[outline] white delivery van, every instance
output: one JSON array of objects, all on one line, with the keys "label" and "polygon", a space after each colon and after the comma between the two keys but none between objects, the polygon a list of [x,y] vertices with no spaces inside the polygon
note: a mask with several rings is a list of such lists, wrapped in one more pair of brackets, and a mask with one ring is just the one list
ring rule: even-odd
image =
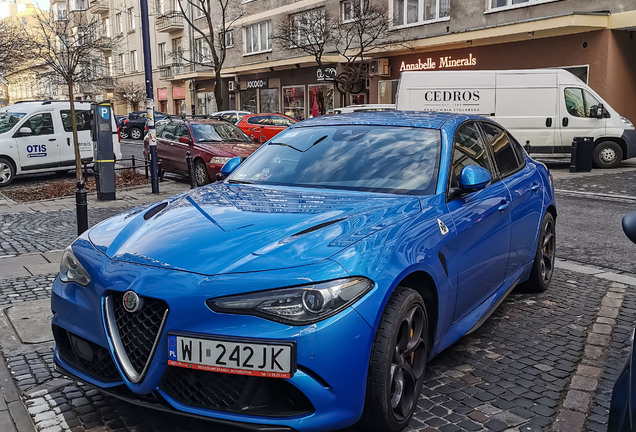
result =
[{"label": "white delivery van", "polygon": [[[9,184],[16,175],[54,171],[65,172],[75,168],[75,161],[69,101],[30,101],[19,102],[0,110],[0,187]],[[75,107],[81,159],[92,161],[94,153],[90,130],[91,114],[90,102],[76,102]],[[114,115],[111,115],[112,122],[114,155],[116,159],[121,158],[120,144]]]},{"label": "white delivery van", "polygon": [[588,86],[572,74],[562,69],[534,69],[530,70],[456,71],[408,71],[402,73],[399,81],[396,106],[398,110],[438,111],[481,115],[491,118],[507,128],[522,145],[529,142],[530,153],[534,155],[568,156],[574,137],[592,137],[594,141],[593,161],[597,167],[609,168],[619,166],[622,159],[636,157],[636,132],[631,122],[620,115]]}]

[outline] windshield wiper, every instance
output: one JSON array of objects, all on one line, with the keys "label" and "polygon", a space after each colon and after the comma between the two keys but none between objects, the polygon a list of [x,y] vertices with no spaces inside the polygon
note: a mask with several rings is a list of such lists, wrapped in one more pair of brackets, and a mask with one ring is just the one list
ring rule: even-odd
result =
[{"label": "windshield wiper", "polygon": [[288,147],[299,152],[305,152],[307,151],[327,138],[327,134],[323,136],[317,140],[306,149],[302,150],[293,146],[289,144],[283,143],[279,143],[273,142],[269,144],[271,145],[276,145]]},{"label": "windshield wiper", "polygon": [[228,183],[235,184],[252,184],[254,183],[246,181],[238,180],[227,180]]}]

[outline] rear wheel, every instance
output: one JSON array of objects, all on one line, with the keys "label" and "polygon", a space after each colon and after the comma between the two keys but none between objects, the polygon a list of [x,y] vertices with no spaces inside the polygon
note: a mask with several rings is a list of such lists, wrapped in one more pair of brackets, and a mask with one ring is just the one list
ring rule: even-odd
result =
[{"label": "rear wheel", "polygon": [[604,141],[595,146],[593,153],[593,161],[595,166],[599,168],[615,168],[619,167],[623,158],[623,151],[619,144],[612,141]]},{"label": "rear wheel", "polygon": [[532,292],[542,292],[546,290],[550,283],[554,268],[556,247],[555,224],[555,220],[551,213],[547,212],[543,218],[536,252],[530,277],[526,283],[522,286],[525,291]]},{"label": "rear wheel", "polygon": [[138,140],[142,138],[142,133],[141,129],[137,128],[131,128],[130,131],[130,137],[133,139]]},{"label": "rear wheel", "polygon": [[128,133],[122,129],[120,129],[119,134],[121,139],[127,139],[128,137]]},{"label": "rear wheel", "polygon": [[0,186],[5,186],[10,184],[13,180],[15,176],[15,170],[10,162],[6,159],[0,157]]},{"label": "rear wheel", "polygon": [[421,389],[430,348],[429,327],[426,305],[418,292],[408,287],[398,287],[391,297],[382,316],[375,339],[371,355],[364,412],[359,425],[362,429],[389,432],[396,432],[401,430],[407,425],[415,410]]},{"label": "rear wheel", "polygon": [[209,181],[208,173],[207,172],[207,168],[204,162],[200,159],[195,162],[194,169],[194,173],[197,186],[201,186],[207,184]]}]

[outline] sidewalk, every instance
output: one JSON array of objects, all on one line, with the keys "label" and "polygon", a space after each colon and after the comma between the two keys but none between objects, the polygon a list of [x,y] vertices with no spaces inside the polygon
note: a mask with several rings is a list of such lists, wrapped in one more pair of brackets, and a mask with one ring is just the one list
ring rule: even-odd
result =
[{"label": "sidewalk", "polygon": [[[48,223],[30,219],[32,215],[62,212],[65,219],[71,219],[66,227],[66,232],[75,222],[75,197],[70,197],[18,204],[0,196],[0,215],[14,215],[23,220],[22,229],[35,238],[28,244],[22,244],[23,248],[11,247],[5,235],[11,235],[11,226],[1,225],[3,237],[0,244],[0,284],[10,279],[12,287],[5,287],[0,295],[0,314],[0,343],[2,350],[20,350],[20,345],[27,344],[38,346],[51,345],[49,293],[51,282],[59,268],[59,264],[65,245],[71,242],[77,232],[71,228],[64,241],[55,248],[43,248],[41,252],[22,253],[31,243],[38,250],[38,233],[46,234]],[[13,377],[2,356],[0,356],[0,432],[35,432],[34,420],[38,423],[38,431],[59,432],[56,420],[43,418],[47,415],[42,405],[31,404],[27,410]],[[159,184],[160,194],[151,194],[150,185],[118,191],[115,201],[97,201],[96,193],[88,194],[89,224],[93,225],[111,213],[117,213],[126,209],[158,201],[187,190],[189,186],[185,183],[166,181]],[[50,383],[47,387],[29,391],[30,397],[53,390]],[[68,380],[57,378],[57,384],[69,384]],[[32,334],[33,329],[45,329],[44,333]],[[21,321],[28,322],[28,326],[20,325]],[[5,308],[13,304],[16,308]],[[50,225],[56,225],[55,218]],[[40,325],[35,324],[39,318]]]}]

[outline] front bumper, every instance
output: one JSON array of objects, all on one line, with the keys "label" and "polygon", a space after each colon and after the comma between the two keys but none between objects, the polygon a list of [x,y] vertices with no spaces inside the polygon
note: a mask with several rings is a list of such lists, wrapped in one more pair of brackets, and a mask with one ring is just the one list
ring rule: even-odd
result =
[{"label": "front bumper", "polygon": [[625,142],[626,146],[626,150],[625,159],[636,157],[636,132],[635,128],[630,130],[624,130],[624,131],[621,137],[624,142]]},{"label": "front bumper", "polygon": [[[77,256],[91,275],[93,281],[86,287],[54,281],[52,297],[53,325],[56,342],[54,360],[60,367],[79,379],[124,399],[167,409],[189,415],[200,416],[220,421],[254,425],[258,429],[273,427],[303,431],[323,431],[340,429],[354,424],[362,414],[366,384],[366,374],[373,337],[373,330],[356,311],[350,308],[324,321],[309,326],[289,326],[255,317],[215,313],[206,306],[205,300],[242,282],[246,276],[207,277],[176,271],[111,261],[95,250],[86,240],[80,239],[73,246]],[[168,366],[167,332],[292,342],[296,344],[297,370],[293,377],[286,379],[264,378],[196,371]],[[135,383],[128,378],[114,350],[114,343],[104,317],[104,299],[110,295],[123,293],[130,288],[145,298],[163,300],[169,311],[143,377]],[[282,280],[290,280],[290,273],[297,268],[249,275],[249,283],[262,289],[274,288]],[[338,265],[326,260],[322,264],[304,267],[302,276],[312,274],[324,279],[346,276]],[[235,397],[220,397],[233,390]]]}]

